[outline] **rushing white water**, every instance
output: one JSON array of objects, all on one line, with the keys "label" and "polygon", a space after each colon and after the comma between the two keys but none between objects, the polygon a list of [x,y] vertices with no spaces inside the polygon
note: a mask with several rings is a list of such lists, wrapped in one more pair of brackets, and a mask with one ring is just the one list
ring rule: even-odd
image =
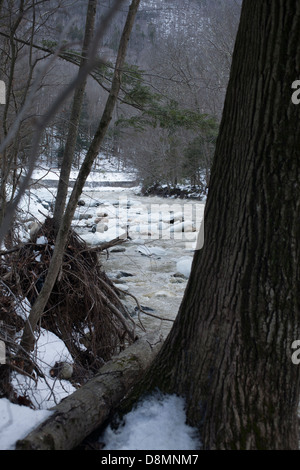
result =
[{"label": "rushing white water", "polygon": [[[106,169],[108,173],[97,172],[90,175],[74,217],[73,227],[82,238],[90,245],[97,245],[118,237],[130,238],[125,243],[102,254],[100,260],[104,270],[122,290],[135,296],[140,304],[148,314],[142,313],[140,317],[146,330],[161,328],[168,331],[172,324],[169,320],[174,320],[184,293],[196,245],[203,216],[205,203],[197,200],[178,199],[140,196],[136,187],[127,187],[135,178],[134,174],[114,170],[113,166],[109,165]],[[54,202],[56,193],[56,183],[59,173],[54,170],[48,171],[41,169],[36,171],[35,178],[43,180],[44,186],[33,189],[30,201],[30,212],[43,223],[41,212],[47,213],[47,209]],[[128,295],[123,296],[132,312],[137,305],[136,301]],[[149,315],[149,314],[168,319],[164,321]],[[25,202],[24,213],[29,213]],[[76,172],[71,175],[75,179]],[[115,186],[119,181],[120,187]],[[113,186],[106,186],[112,182]]]},{"label": "rushing white water", "polygon": [[[197,201],[173,199],[167,199],[156,197],[145,197],[137,195],[134,189],[112,188],[102,188],[101,190],[87,191],[83,196],[84,206],[79,207],[75,215],[74,226],[83,239],[88,243],[94,245],[110,240],[118,236],[126,236],[127,229],[130,240],[118,247],[102,254],[101,261],[104,269],[107,273],[121,289],[134,295],[142,306],[153,309],[150,313],[171,320],[175,318],[185,289],[196,245],[199,229],[202,221],[205,203]],[[169,321],[164,321],[142,313],[141,318],[146,330],[155,329],[159,326],[167,331],[173,323]],[[136,304],[133,298],[126,294],[126,301],[134,308]],[[93,226],[96,231],[92,232]]]}]

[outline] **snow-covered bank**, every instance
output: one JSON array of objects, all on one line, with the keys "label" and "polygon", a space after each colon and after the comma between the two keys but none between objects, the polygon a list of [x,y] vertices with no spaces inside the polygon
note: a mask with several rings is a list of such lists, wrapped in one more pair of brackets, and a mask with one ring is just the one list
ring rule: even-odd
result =
[{"label": "snow-covered bank", "polygon": [[0,401],[0,450],[14,450],[16,441],[23,438],[32,430],[49,417],[52,411],[44,410],[33,410],[26,406],[21,406],[16,404],[12,404],[8,399],[2,398]]},{"label": "snow-covered bank", "polygon": [[[159,327],[163,330],[169,330],[177,313],[189,275],[198,233],[204,210],[204,203],[196,201],[172,200],[155,197],[144,197],[137,194],[137,188],[89,188],[84,190],[73,221],[73,227],[88,244],[97,245],[123,234],[131,238],[123,246],[109,250],[108,256],[102,256],[101,261],[104,269],[120,289],[137,297],[145,312],[151,312],[155,317],[142,313],[141,320],[147,331]],[[9,404],[6,399],[0,399],[0,448],[13,448],[15,441],[22,437],[34,427],[36,419],[46,416],[53,405],[76,389],[68,380],[60,380],[51,376],[50,370],[57,361],[73,362],[65,344],[52,334],[42,330],[37,342],[36,356],[38,364],[45,378],[38,377],[36,381],[12,371],[14,387],[20,397],[30,400],[35,405],[36,410],[23,406]],[[24,241],[30,240],[30,228],[35,220],[43,223],[55,199],[56,189],[49,187],[32,188],[27,196],[23,198],[20,217],[23,221],[20,232]],[[161,436],[168,434],[169,423],[175,423],[172,416],[168,416],[167,410],[173,402],[173,413],[175,404],[170,398],[163,406],[161,400],[155,405],[151,398],[150,413],[153,417],[153,409],[163,409],[165,418],[164,423],[153,418],[153,429],[161,428]],[[182,403],[177,402],[178,410],[174,417],[178,427],[178,418],[182,421],[182,433],[190,436],[188,428],[184,427],[185,420]],[[167,440],[172,449],[181,449],[184,441],[175,441],[171,445],[171,435]],[[134,315],[136,304],[133,299],[125,295],[125,300]],[[149,402],[146,406],[147,412],[139,411],[141,417],[144,413],[145,421],[149,423]],[[25,305],[20,315],[27,315],[30,307]],[[194,443],[186,438],[190,445],[194,449]],[[136,415],[128,420],[136,420]],[[151,445],[156,445],[153,440]]]},{"label": "snow-covered bank", "polygon": [[201,201],[205,201],[207,194],[207,188],[205,184],[205,178],[202,185],[195,186],[187,183],[185,184],[178,184],[171,186],[164,184],[155,184],[151,186],[147,187],[142,187],[141,194],[145,196],[153,196],[173,198],[189,199],[195,199]]},{"label": "snow-covered bank", "polygon": [[[103,154],[99,154],[97,161],[97,169],[93,169],[87,177],[87,183],[96,183],[98,184],[102,182],[126,182],[135,181],[137,177],[135,170],[123,170],[117,158],[112,157],[108,158]],[[40,182],[45,182],[49,181],[58,182],[60,173],[60,168],[48,168],[46,164],[41,164],[34,169],[32,176],[32,180]],[[78,174],[78,170],[73,169],[70,173],[70,182],[74,182]]]},{"label": "snow-covered bank", "polygon": [[35,381],[29,377],[14,371],[11,372],[11,383],[20,403],[26,402],[30,406],[12,403],[7,398],[0,398],[0,450],[14,450],[16,441],[24,437],[41,422],[48,418],[51,413],[50,408],[75,391],[75,387],[67,380],[59,380],[51,375],[51,368],[58,361],[65,361],[72,364],[73,361],[65,344],[51,332],[41,329],[37,337],[36,354],[36,362],[41,373],[45,377],[38,376]]},{"label": "snow-covered bank", "polygon": [[[163,395],[158,392],[141,400],[131,412],[124,416],[117,429],[108,426],[99,440],[104,450],[199,450],[199,440],[197,430],[187,425],[183,399],[173,395]],[[3,397],[0,401],[0,450],[14,450],[17,440],[24,438],[31,431],[51,415],[52,410],[34,410],[26,406],[21,406],[10,402]]]},{"label": "snow-covered bank", "polygon": [[199,441],[197,431],[185,423],[186,417],[184,407],[185,404],[183,399],[173,395],[164,395],[158,392],[140,401],[132,411],[128,413],[120,423],[117,429],[108,426],[99,441],[104,444],[103,450],[199,450]]}]

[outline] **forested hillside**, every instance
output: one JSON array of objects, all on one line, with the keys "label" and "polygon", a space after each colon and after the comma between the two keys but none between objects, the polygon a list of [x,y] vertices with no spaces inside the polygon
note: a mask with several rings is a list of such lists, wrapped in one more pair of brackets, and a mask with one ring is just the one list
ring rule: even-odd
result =
[{"label": "forested hillside", "polygon": [[[152,0],[142,2],[137,17],[130,40],[122,91],[103,148],[107,155],[116,155],[123,166],[136,168],[145,187],[163,183],[172,187],[180,182],[198,186],[205,193],[209,179],[209,173],[231,62],[231,57],[240,11],[240,1]],[[71,9],[64,0],[57,0],[50,3],[42,2],[32,10],[28,8],[27,21],[19,22],[15,11],[7,6],[1,21],[1,76],[6,78],[8,98],[2,128],[3,136],[7,133],[9,126],[29,92],[34,77],[44,62],[60,43],[67,44],[64,58],[48,69],[44,76],[34,108],[19,130],[22,141],[21,147],[13,151],[17,154],[20,166],[28,157],[28,127],[35,114],[39,115],[50,104],[60,88],[73,77],[77,70],[76,63],[84,33],[84,1],[73,1]],[[116,55],[126,11],[125,5],[117,13],[104,32],[98,55],[104,63],[96,79],[89,78],[84,97],[74,167],[79,166],[81,157],[90,143],[103,108],[112,75],[112,64]],[[56,115],[44,133],[41,157],[46,164],[55,167],[61,163],[70,112],[70,98]],[[100,1],[98,7],[96,21],[104,17],[111,5],[111,1]]]}]

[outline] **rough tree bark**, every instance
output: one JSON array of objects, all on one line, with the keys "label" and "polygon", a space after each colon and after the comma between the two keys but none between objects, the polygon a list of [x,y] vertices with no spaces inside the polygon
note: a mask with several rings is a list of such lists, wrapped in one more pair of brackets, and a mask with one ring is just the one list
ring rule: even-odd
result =
[{"label": "rough tree bark", "polygon": [[79,198],[96,157],[98,156],[101,144],[104,138],[111,120],[121,84],[123,67],[125,62],[127,47],[137,11],[139,6],[140,0],[132,0],[124,27],[119,46],[111,88],[98,128],[81,167],[63,216],[56,239],[55,247],[44,284],[32,308],[24,329],[21,341],[21,346],[25,351],[29,351],[33,349],[35,342],[34,332],[40,317],[43,313],[59,272],[63,258],[64,250],[68,237],[68,235]]},{"label": "rough tree bark", "polygon": [[299,75],[300,59],[299,37],[300,23],[300,2],[293,0],[244,0],[234,53],[231,72],[211,176],[210,186],[205,213],[205,239],[203,248],[195,253],[191,274],[176,321],[162,349],[144,379],[131,397],[135,400],[141,392],[158,387],[163,391],[183,395],[186,399],[189,424],[199,427],[203,449],[298,449],[298,430],[297,409],[299,397],[299,366],[292,364],[292,342],[300,338],[299,257],[300,223],[300,108],[293,104],[291,85]]}]

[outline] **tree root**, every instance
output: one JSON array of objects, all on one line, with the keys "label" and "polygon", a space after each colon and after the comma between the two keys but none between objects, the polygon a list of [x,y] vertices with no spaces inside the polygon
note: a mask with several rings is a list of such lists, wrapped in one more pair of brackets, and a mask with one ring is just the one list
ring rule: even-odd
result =
[{"label": "tree root", "polygon": [[[86,243],[71,229],[66,247],[62,266],[47,304],[40,321],[40,327],[50,331],[64,341],[77,366],[76,370],[85,371],[84,376],[78,377],[79,383],[84,383],[86,378],[97,372],[99,367],[136,340],[136,325],[133,319],[127,315],[124,307],[119,297],[118,290],[102,269],[99,260],[99,254],[102,250],[125,241],[119,238],[107,243],[103,247],[89,248]],[[32,306],[37,297],[45,279],[55,243],[55,236],[52,224],[52,219],[46,219],[45,223],[39,230],[32,241],[6,254],[5,261],[13,267],[5,283],[15,298],[27,298]]]}]

